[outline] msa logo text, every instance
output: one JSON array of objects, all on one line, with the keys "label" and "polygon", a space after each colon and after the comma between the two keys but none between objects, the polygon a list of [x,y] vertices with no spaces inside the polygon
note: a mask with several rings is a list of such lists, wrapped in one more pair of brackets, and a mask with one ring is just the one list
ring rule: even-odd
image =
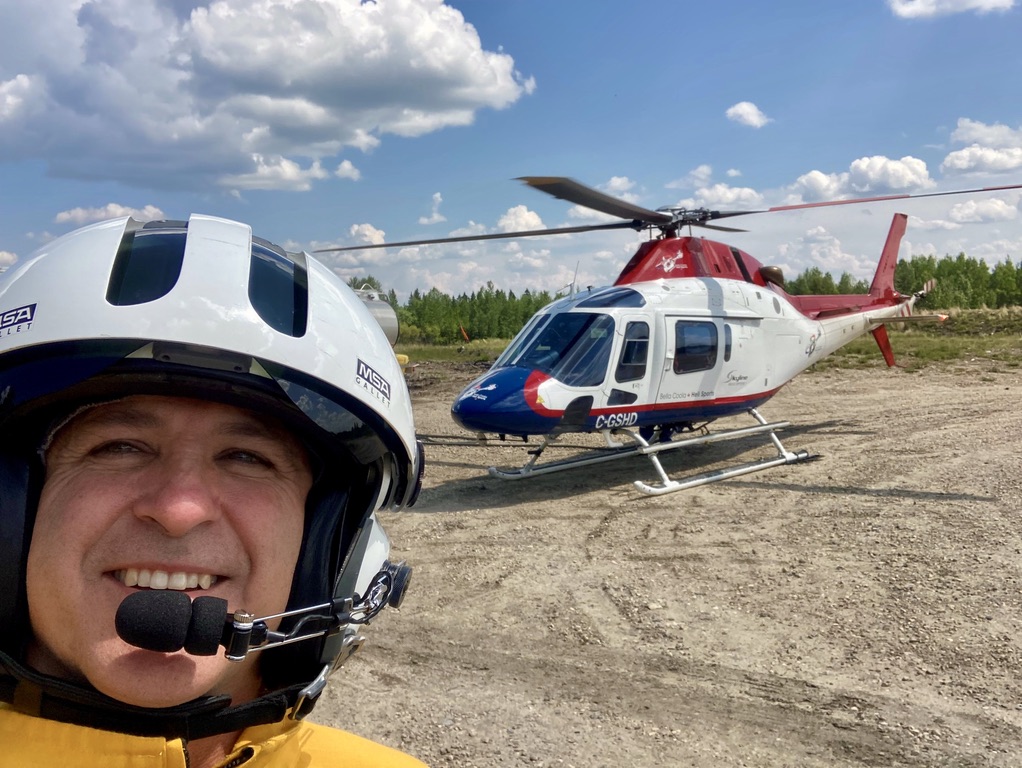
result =
[{"label": "msa logo text", "polygon": [[3,312],[0,316],[0,329],[7,329],[16,326],[32,322],[36,308],[35,303]]},{"label": "msa logo text", "polygon": [[365,362],[359,359],[357,363],[357,369],[356,382],[361,386],[388,405],[390,404],[391,392],[391,388],[389,382]]}]

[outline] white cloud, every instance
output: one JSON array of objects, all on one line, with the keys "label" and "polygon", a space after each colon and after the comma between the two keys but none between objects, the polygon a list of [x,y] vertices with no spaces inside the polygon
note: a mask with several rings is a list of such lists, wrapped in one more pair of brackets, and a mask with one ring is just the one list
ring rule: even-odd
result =
[{"label": "white cloud", "polygon": [[1022,167],[1022,148],[1001,148],[985,147],[978,145],[972,145],[966,148],[948,153],[941,165],[941,169],[946,173],[1001,172],[1013,170]]},{"label": "white cloud", "polygon": [[420,217],[417,223],[424,225],[428,225],[445,222],[447,218],[438,212],[443,200],[441,193],[437,192],[432,195],[432,210],[430,216],[426,217]]},{"label": "white cloud", "polygon": [[736,104],[727,109],[725,114],[727,118],[740,124],[756,128],[760,128],[772,121],[753,102],[743,101]]},{"label": "white cloud", "polygon": [[319,161],[314,161],[308,168],[302,168],[297,162],[281,156],[265,157],[257,153],[252,156],[255,167],[251,172],[240,174],[230,174],[222,177],[222,183],[233,188],[242,189],[250,189],[304,191],[311,189],[312,181],[327,178],[328,174],[321,166]]},{"label": "white cloud", "polygon": [[[367,151],[389,134],[412,136],[472,122],[478,109],[503,109],[534,90],[535,82],[516,71],[510,54],[484,50],[478,34],[459,11],[438,0],[216,0],[207,4],[174,0],[37,0],[31,3],[5,3],[0,9],[0,160],[42,158],[52,175],[204,190],[213,185],[244,188],[305,189],[321,177],[318,162],[337,157],[345,148]],[[342,177],[350,166],[339,165]]]},{"label": "white cloud", "polygon": [[4,82],[0,82],[0,122],[12,122],[17,118],[22,116],[26,110],[28,102],[32,99],[33,83],[32,79],[23,74],[19,74],[13,78]]},{"label": "white cloud", "polygon": [[54,223],[81,225],[120,217],[129,216],[141,221],[161,220],[167,217],[161,209],[152,205],[148,205],[142,208],[136,208],[125,206],[115,203],[109,203],[105,206],[94,208],[86,208],[78,207],[58,213],[54,219]]},{"label": "white cloud", "polygon": [[[702,164],[688,172],[684,177],[667,183],[665,187],[669,189],[686,189],[703,187],[710,183],[712,176],[712,166],[706,164]],[[732,175],[729,171],[728,176]]]},{"label": "white cloud", "polygon": [[1015,7],[1015,0],[888,0],[888,4],[895,15],[904,18],[918,18],[942,16],[973,11],[980,13],[986,13],[994,11],[1007,11]]},{"label": "white cloud", "polygon": [[637,198],[631,193],[636,183],[627,177],[615,176],[610,179],[601,189],[608,194],[626,200],[633,201]]},{"label": "white cloud", "polygon": [[965,118],[960,118],[955,129],[950,136],[953,141],[964,144],[979,144],[1003,148],[1022,147],[1022,128],[1014,129],[999,123],[991,125]]},{"label": "white cloud", "polygon": [[498,220],[498,229],[502,232],[509,232],[535,230],[544,228],[543,222],[540,216],[523,205],[519,205],[511,208]]},{"label": "white cloud", "polygon": [[754,189],[746,187],[734,187],[721,183],[697,189],[693,197],[679,201],[675,206],[685,208],[703,208],[750,209],[759,207],[763,205],[763,196]]},{"label": "white cloud", "polygon": [[470,220],[468,224],[462,227],[456,229],[448,233],[448,237],[460,237],[484,234],[489,233],[486,225]]},{"label": "white cloud", "polygon": [[372,225],[367,223],[352,225],[349,229],[349,236],[358,243],[363,244],[381,244],[385,242],[385,231],[377,228]]},{"label": "white cloud", "polygon": [[999,123],[991,125],[961,117],[951,135],[952,140],[969,146],[950,152],[945,158],[941,166],[942,171],[949,174],[980,173],[998,173],[1022,168],[1022,128],[1014,129]]},{"label": "white cloud", "polygon": [[869,193],[885,193],[934,188],[935,182],[930,178],[925,161],[909,156],[896,160],[881,156],[872,156],[856,159],[851,165],[849,171],[849,182],[854,192]]},{"label": "white cloud", "polygon": [[790,189],[791,195],[785,202],[796,203],[804,201],[812,202],[838,199],[845,194],[848,183],[848,173],[827,174],[817,170],[813,170],[799,177]]},{"label": "white cloud", "polygon": [[788,190],[789,194],[785,202],[789,204],[804,202],[817,202],[866,195],[881,195],[925,190],[933,188],[936,183],[930,176],[925,161],[909,156],[896,160],[882,156],[871,156],[857,159],[851,163],[847,172],[829,174],[814,170],[800,176]]},{"label": "white cloud", "polygon": [[1014,206],[999,198],[986,198],[988,199],[969,200],[953,205],[949,213],[950,219],[957,223],[978,223],[996,221],[1008,221],[1018,219],[1018,209]]},{"label": "white cloud", "polygon": [[913,231],[917,230],[924,231],[951,231],[960,229],[962,225],[956,222],[943,219],[924,219],[914,216],[909,216],[909,229]]},{"label": "white cloud", "polygon": [[3,271],[14,265],[18,261],[18,256],[11,252],[0,250],[0,271]]},{"label": "white cloud", "polygon": [[359,170],[348,160],[343,160],[334,171],[334,177],[350,179],[356,181],[360,180],[361,174]]}]

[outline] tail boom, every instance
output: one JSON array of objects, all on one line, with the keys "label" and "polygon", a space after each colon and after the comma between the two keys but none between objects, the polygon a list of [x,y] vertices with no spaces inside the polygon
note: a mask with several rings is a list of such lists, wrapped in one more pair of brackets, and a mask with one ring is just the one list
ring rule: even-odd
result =
[{"label": "tail boom", "polygon": [[865,294],[813,295],[790,297],[792,304],[806,316],[819,322],[823,331],[823,342],[820,346],[822,354],[829,354],[867,331],[872,334],[888,366],[895,366],[893,350],[884,324],[910,316],[914,302],[924,294],[903,295],[894,288],[894,279],[900,245],[907,227],[907,215],[899,213],[894,216],[869,292]]}]

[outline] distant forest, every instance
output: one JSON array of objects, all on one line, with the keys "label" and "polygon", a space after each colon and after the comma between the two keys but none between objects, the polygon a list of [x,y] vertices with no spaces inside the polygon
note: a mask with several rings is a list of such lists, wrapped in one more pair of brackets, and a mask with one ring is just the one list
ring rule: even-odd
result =
[{"label": "distant forest", "polygon": [[[476,338],[512,338],[535,312],[563,294],[526,290],[520,294],[495,288],[491,281],[473,293],[452,297],[434,288],[425,293],[415,289],[404,306],[399,303],[395,292],[372,275],[349,279],[349,285],[356,288],[368,285],[385,294],[399,315],[401,343],[457,343]],[[932,277],[936,280],[935,290],[917,304],[917,309],[971,309],[1022,306],[1022,262],[1015,264],[1008,258],[991,269],[986,262],[961,254],[951,257],[918,256],[897,262],[894,285],[898,291],[908,294],[918,290]],[[786,292],[797,295],[814,294],[867,293],[870,282],[855,279],[845,272],[838,280],[816,267],[812,267],[785,283]]]}]

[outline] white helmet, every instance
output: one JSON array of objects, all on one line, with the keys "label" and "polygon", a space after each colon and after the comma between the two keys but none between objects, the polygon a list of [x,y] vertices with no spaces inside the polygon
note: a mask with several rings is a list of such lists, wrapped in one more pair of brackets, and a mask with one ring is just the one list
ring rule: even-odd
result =
[{"label": "white helmet", "polygon": [[[292,611],[350,597],[357,602],[379,586],[381,575],[394,577],[383,602],[398,604],[408,570],[388,564],[389,543],[376,518],[376,510],[412,505],[421,483],[422,449],[415,436],[410,399],[401,369],[382,329],[357,295],[326,267],[306,253],[291,253],[253,236],[249,225],[195,214],[187,221],[139,222],[126,217],[86,227],[55,240],[0,277],[0,503],[0,626],[7,627],[0,642],[0,669],[39,685],[48,696],[65,695],[67,683],[54,687],[19,663],[28,632],[24,582],[26,557],[43,473],[38,453],[49,428],[77,407],[130,394],[190,395],[275,413],[305,439],[319,467],[306,507],[305,534],[287,609]],[[338,632],[262,652],[263,681],[280,694],[263,713],[256,702],[241,715],[220,718],[219,732],[274,718],[281,706],[309,712],[330,670],[346,658],[360,641],[353,627],[342,626]],[[70,696],[86,701],[85,710],[111,709],[101,726],[129,732],[195,736],[197,719],[186,712],[223,709],[224,701],[181,708],[151,726],[137,725],[112,701],[84,690]]]}]

